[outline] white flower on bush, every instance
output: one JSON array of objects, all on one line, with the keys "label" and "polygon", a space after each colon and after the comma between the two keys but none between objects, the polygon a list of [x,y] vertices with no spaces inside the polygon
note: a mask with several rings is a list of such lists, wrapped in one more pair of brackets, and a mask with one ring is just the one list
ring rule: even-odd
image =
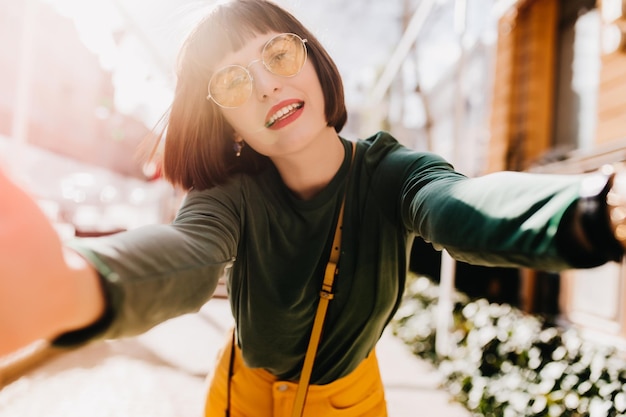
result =
[{"label": "white flower on bush", "polygon": [[547,326],[538,318],[506,305],[489,304],[485,299],[468,302],[464,294],[456,294],[454,339],[457,343],[446,358],[437,357],[434,348],[437,288],[428,278],[410,279],[404,302],[392,324],[397,335],[410,345],[421,345],[413,351],[438,363],[445,382],[454,396],[476,415],[500,415],[507,417],[568,416],[602,417],[626,414],[626,359],[612,348],[598,345],[581,337],[574,327],[566,330]]}]

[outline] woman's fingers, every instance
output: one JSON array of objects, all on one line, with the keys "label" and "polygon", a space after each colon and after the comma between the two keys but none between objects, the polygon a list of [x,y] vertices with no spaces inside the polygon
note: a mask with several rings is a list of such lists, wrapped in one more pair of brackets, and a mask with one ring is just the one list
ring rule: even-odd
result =
[{"label": "woman's fingers", "polygon": [[[609,212],[609,217],[614,235],[624,248],[626,245],[626,172],[623,167],[621,168],[617,168],[610,191],[607,195],[607,204]],[[612,169],[616,169],[614,166]]]}]

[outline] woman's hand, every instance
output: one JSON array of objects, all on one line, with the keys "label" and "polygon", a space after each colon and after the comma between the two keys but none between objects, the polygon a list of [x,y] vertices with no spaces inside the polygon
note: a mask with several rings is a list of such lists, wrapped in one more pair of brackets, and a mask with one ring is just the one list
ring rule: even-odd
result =
[{"label": "woman's hand", "polygon": [[613,170],[615,173],[611,187],[607,195],[607,204],[609,212],[609,219],[611,224],[611,228],[616,239],[626,248],[626,171],[623,167],[616,169],[614,166],[609,168],[605,168],[605,170]]},{"label": "woman's hand", "polygon": [[31,197],[0,172],[0,357],[42,339],[50,339],[65,331],[85,326],[97,319],[103,310],[103,300],[95,271],[80,257],[63,249],[60,238],[47,217]]}]

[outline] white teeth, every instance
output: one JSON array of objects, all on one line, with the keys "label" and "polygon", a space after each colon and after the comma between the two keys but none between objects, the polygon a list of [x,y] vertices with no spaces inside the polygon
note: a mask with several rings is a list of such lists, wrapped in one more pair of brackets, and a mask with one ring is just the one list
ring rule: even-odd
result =
[{"label": "white teeth", "polygon": [[301,108],[303,104],[301,103],[292,103],[280,109],[270,118],[266,124],[266,128],[271,126],[277,121],[287,115],[291,113],[295,110]]}]

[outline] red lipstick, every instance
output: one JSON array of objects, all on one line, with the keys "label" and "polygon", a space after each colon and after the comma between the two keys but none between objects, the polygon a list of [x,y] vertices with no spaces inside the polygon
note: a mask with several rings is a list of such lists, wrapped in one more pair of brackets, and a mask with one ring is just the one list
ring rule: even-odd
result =
[{"label": "red lipstick", "polygon": [[296,119],[301,115],[305,102],[293,99],[282,101],[271,108],[266,117],[265,127],[267,128],[278,129],[290,123]]}]

